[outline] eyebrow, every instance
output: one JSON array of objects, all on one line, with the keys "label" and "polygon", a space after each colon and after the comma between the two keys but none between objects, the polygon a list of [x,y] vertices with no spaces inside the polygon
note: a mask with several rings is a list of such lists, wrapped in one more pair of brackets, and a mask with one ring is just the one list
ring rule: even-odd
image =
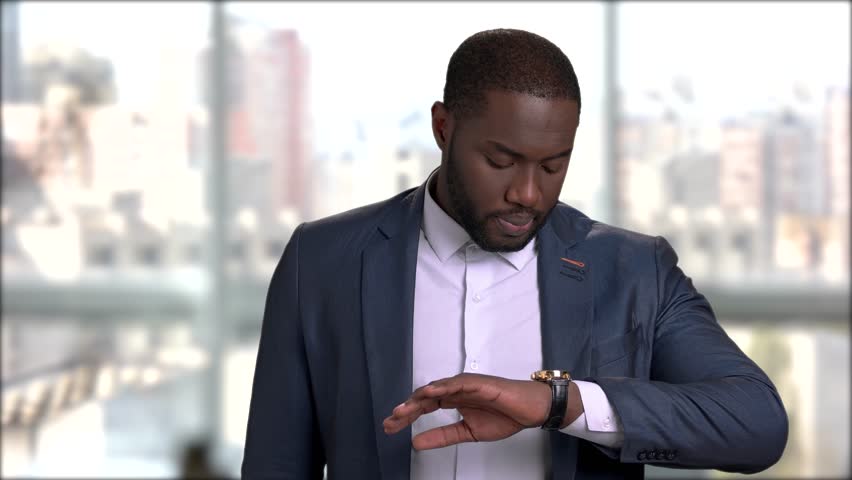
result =
[{"label": "eyebrow", "polygon": [[[513,150],[506,146],[496,141],[490,140],[487,142],[492,145],[499,151],[515,158],[522,159],[527,158],[522,154]],[[545,158],[539,161],[541,162],[545,162],[570,155],[573,149],[574,148],[569,148],[569,149],[551,156]]]}]

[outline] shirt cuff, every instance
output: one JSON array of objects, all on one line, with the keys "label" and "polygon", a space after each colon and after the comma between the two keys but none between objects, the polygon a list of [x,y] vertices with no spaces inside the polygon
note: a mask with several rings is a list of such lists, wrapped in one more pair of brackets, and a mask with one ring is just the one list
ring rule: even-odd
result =
[{"label": "shirt cuff", "polygon": [[585,412],[567,426],[559,431],[581,438],[609,447],[618,448],[623,444],[623,429],[619,418],[600,386],[593,382],[579,381],[573,381],[578,388],[582,404]]}]

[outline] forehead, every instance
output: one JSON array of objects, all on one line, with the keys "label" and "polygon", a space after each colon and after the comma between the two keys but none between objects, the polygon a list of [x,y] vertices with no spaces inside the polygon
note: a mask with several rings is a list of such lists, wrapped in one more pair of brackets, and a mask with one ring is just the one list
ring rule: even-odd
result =
[{"label": "forehead", "polygon": [[505,139],[516,138],[521,141],[525,138],[538,139],[547,139],[549,143],[561,143],[568,142],[570,148],[579,122],[579,114],[577,102],[567,99],[548,99],[520,93],[497,90],[492,90],[485,93],[486,106],[480,113],[465,121],[470,123],[471,131],[481,135],[494,135]]}]

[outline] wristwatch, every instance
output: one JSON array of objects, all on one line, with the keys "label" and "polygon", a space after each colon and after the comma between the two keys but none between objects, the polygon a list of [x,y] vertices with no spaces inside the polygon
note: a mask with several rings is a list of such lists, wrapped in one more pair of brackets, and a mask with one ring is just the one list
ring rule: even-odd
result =
[{"label": "wristwatch", "polygon": [[552,397],[551,408],[547,419],[541,427],[543,430],[558,430],[564,418],[568,402],[568,387],[571,380],[571,376],[568,372],[560,370],[540,370],[532,373],[530,379],[551,385]]}]

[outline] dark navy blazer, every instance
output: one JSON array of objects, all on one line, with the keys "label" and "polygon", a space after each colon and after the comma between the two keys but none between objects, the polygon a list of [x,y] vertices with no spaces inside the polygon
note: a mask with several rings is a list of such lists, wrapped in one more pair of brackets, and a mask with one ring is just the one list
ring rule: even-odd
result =
[{"label": "dark navy blazer", "polygon": [[[711,468],[748,473],[763,470],[778,460],[786,443],[788,428],[786,412],[774,386],[764,372],[741,351],[718,325],[710,306],[677,265],[677,256],[664,238],[641,235],[597,222],[561,202],[553,211],[537,236],[543,368],[569,370],[574,377],[599,383],[622,421],[625,442],[619,452],[558,432],[551,433],[551,471],[557,479],[643,478],[644,463],[681,468]],[[411,427],[391,436],[383,433],[382,420],[412,392],[412,329],[416,263],[425,184],[382,202],[298,226],[272,278],[267,298],[252,393],[242,471],[243,478],[321,479],[325,464],[330,479],[409,479]]]}]

